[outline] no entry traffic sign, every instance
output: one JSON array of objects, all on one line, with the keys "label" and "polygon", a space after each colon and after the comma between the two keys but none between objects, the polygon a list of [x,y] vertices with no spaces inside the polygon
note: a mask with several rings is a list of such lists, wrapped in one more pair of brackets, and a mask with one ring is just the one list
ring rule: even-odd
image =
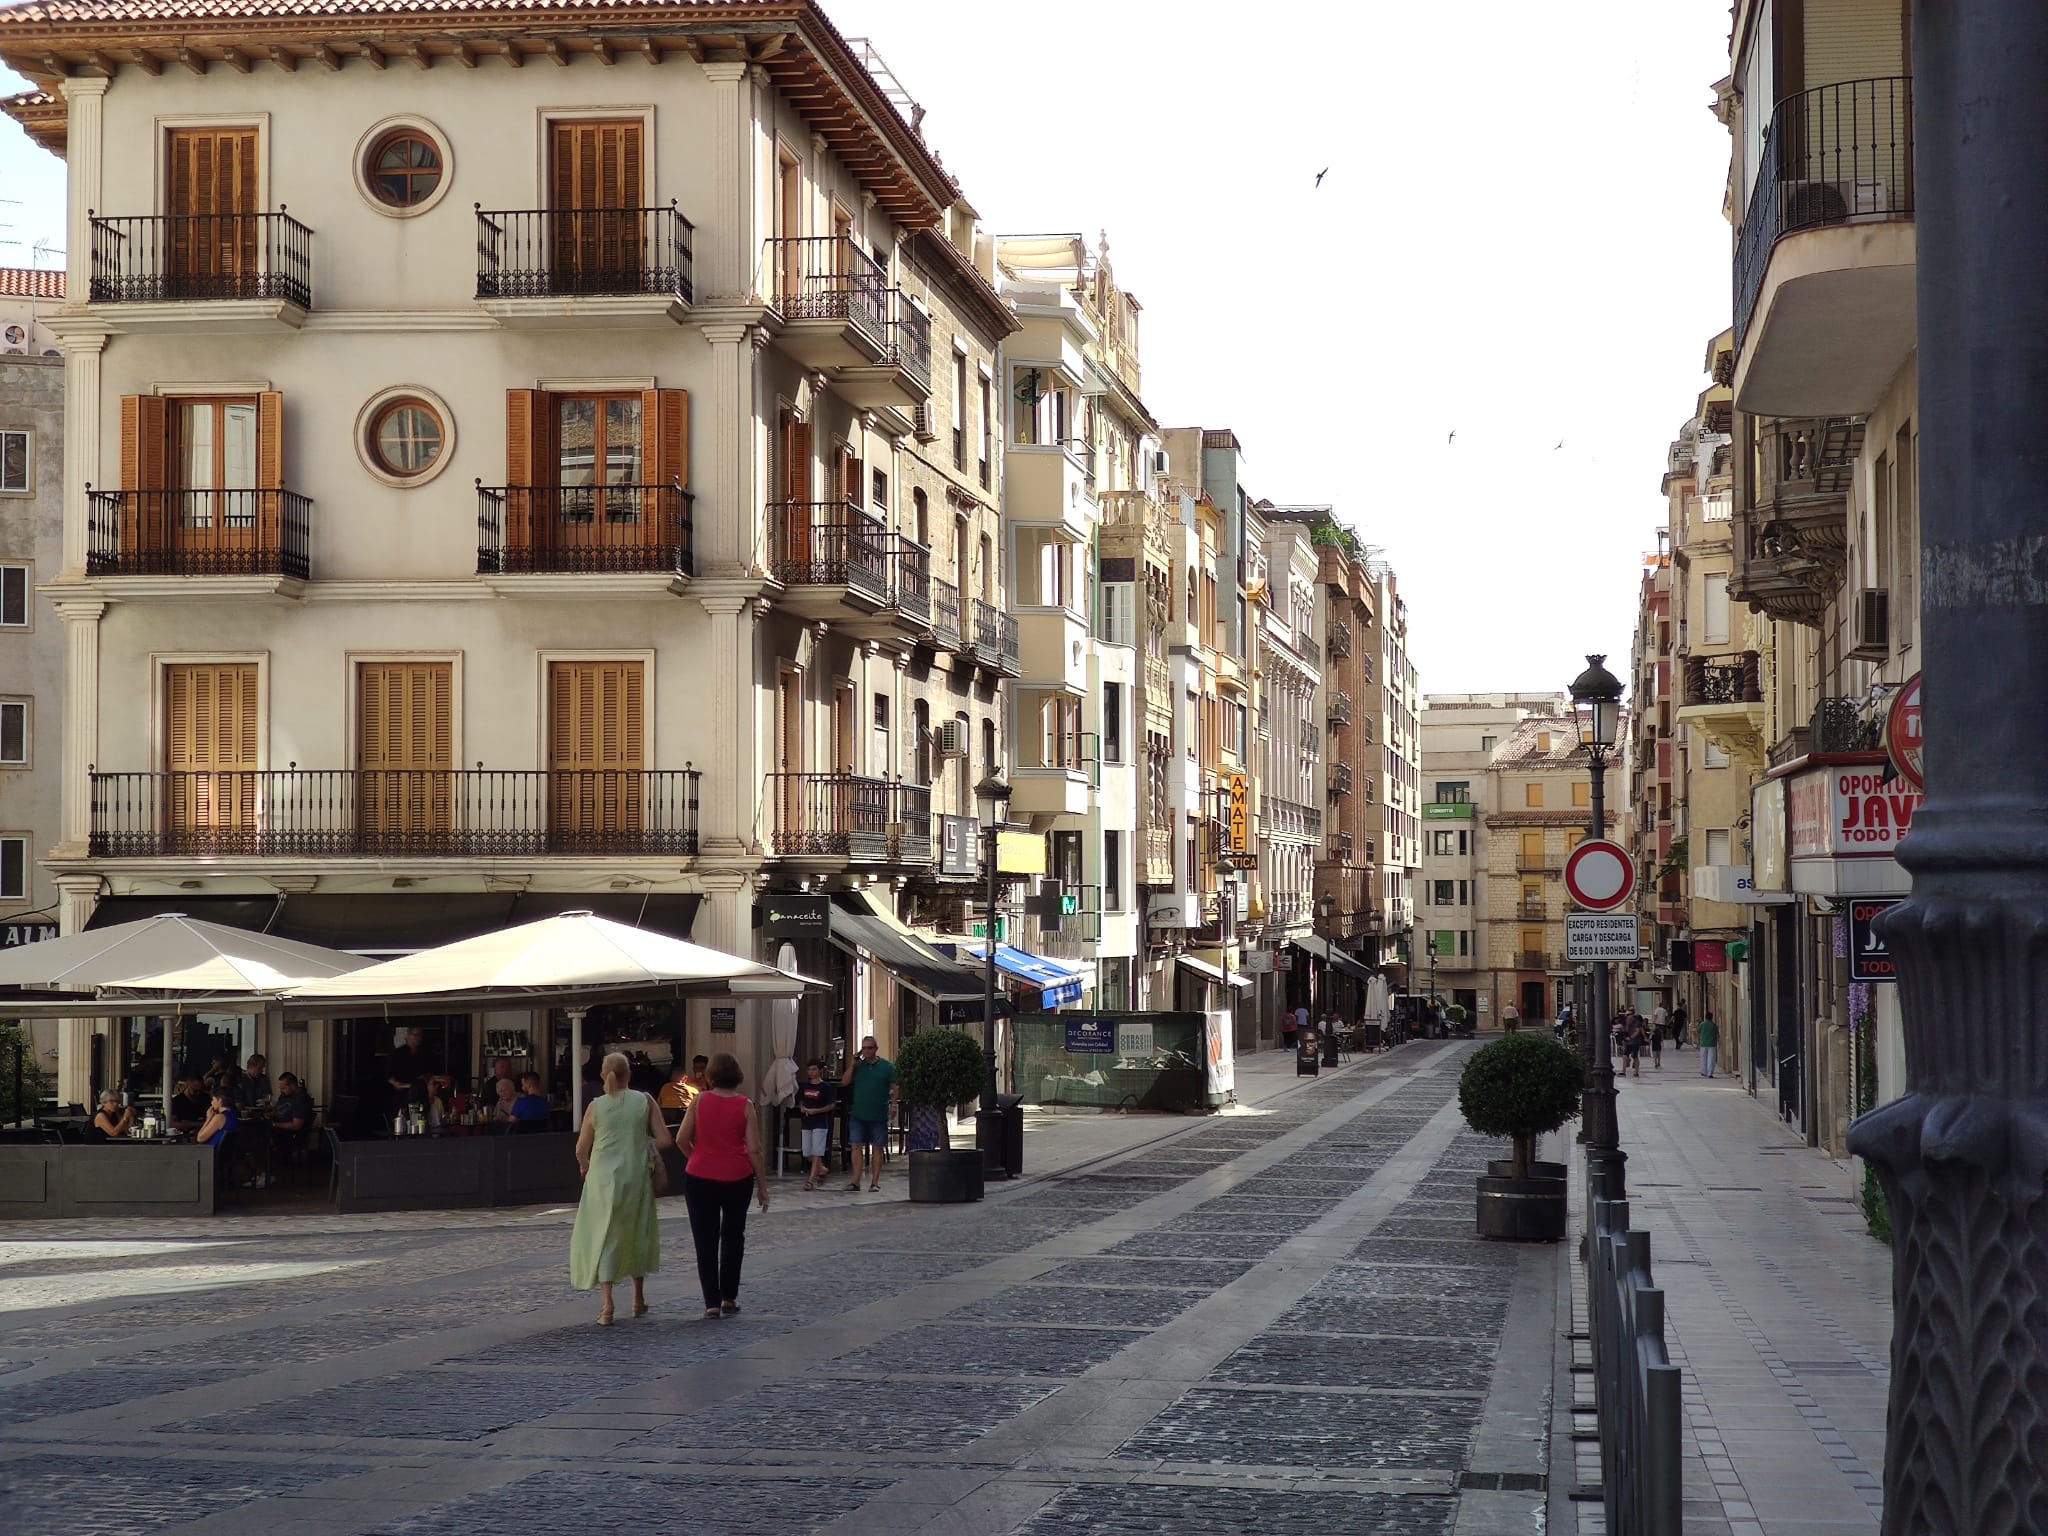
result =
[{"label": "no entry traffic sign", "polygon": [[1580,843],[1567,858],[1563,878],[1567,893],[1576,904],[1590,911],[1603,912],[1622,906],[1632,897],[1636,882],[1636,871],[1632,858],[1621,845],[1606,839],[1590,839]]}]

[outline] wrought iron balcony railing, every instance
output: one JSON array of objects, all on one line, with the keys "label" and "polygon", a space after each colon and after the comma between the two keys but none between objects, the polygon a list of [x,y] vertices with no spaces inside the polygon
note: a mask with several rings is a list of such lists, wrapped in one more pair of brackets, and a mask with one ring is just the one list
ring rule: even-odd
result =
[{"label": "wrought iron balcony railing", "polygon": [[939,648],[958,651],[963,642],[960,590],[955,584],[940,578],[933,578],[932,583],[932,625]]},{"label": "wrought iron balcony railing", "polygon": [[930,574],[930,554],[929,549],[904,535],[890,534],[887,545],[892,577],[893,604],[908,618],[921,625],[929,625],[933,619],[933,583]]},{"label": "wrought iron balcony railing", "polygon": [[986,664],[1016,676],[1021,668],[1021,643],[1019,622],[1015,616],[979,599],[974,599],[972,607],[973,632],[972,646],[976,656]]},{"label": "wrought iron balcony railing", "polygon": [[1350,693],[1338,692],[1329,696],[1328,707],[1328,719],[1334,726],[1347,727],[1353,722],[1353,703]]},{"label": "wrought iron balcony railing", "polygon": [[1730,655],[1710,657],[1692,656],[1685,657],[1683,671],[1683,704],[1689,706],[1718,703],[1763,703],[1759,653],[1746,651]]},{"label": "wrought iron balcony railing", "polygon": [[1332,766],[1328,778],[1327,790],[1330,798],[1335,799],[1353,792],[1354,772],[1352,765],[1344,762]]},{"label": "wrought iron balcony railing", "polygon": [[91,229],[90,301],[97,303],[139,303],[232,300],[280,300],[310,309],[312,231],[280,210],[274,213],[241,213],[101,218],[89,213]]},{"label": "wrought iron balcony railing", "polygon": [[[886,271],[851,239],[840,235],[769,240],[776,308],[787,322],[826,320],[849,323],[881,351],[889,345],[890,289]],[[927,338],[926,365],[928,379],[929,355]]]},{"label": "wrought iron balcony railing", "polygon": [[1524,950],[1517,953],[1517,969],[1526,971],[1541,970],[1549,970],[1555,968],[1556,957],[1549,952]]},{"label": "wrought iron balcony railing", "polygon": [[889,360],[909,374],[928,393],[931,387],[931,323],[928,317],[912,303],[903,290],[891,290],[892,314],[889,335]]},{"label": "wrought iron balcony railing", "polygon": [[892,592],[890,535],[882,523],[848,501],[774,503],[768,509],[771,531],[771,574],[787,586],[845,586],[887,603]]},{"label": "wrought iron balcony railing", "polygon": [[696,854],[698,846],[699,771],[693,770],[299,770],[285,770],[115,773],[91,773],[90,850],[95,857],[266,856],[449,856],[498,857],[610,854]]},{"label": "wrought iron balcony railing", "polygon": [[311,500],[281,488],[240,490],[198,490],[88,491],[88,572],[97,575],[170,575],[183,576],[274,575],[308,579]]},{"label": "wrought iron balcony railing", "polygon": [[668,572],[692,574],[692,495],[673,480],[668,484],[478,487],[478,572],[485,574]]},{"label": "wrought iron balcony railing", "polygon": [[1353,644],[1353,631],[1347,619],[1331,619],[1327,629],[1326,653],[1330,659],[1342,659],[1350,656]]},{"label": "wrought iron balcony railing", "polygon": [[1734,267],[1735,346],[1740,350],[1763,285],[1773,247],[1784,236],[1825,226],[1910,219],[1914,212],[1914,170],[1912,78],[1890,77],[1841,82],[1792,95],[1776,105],[1765,135],[1756,179],[1737,240]]},{"label": "wrought iron balcony railing", "polygon": [[847,773],[775,773],[767,776],[764,811],[770,825],[770,847],[777,856],[845,858],[853,861],[923,867],[935,862],[930,787]]},{"label": "wrought iron balcony railing", "polygon": [[496,210],[477,209],[477,299],[508,299],[657,295],[693,301],[692,226],[673,203],[664,208]]}]

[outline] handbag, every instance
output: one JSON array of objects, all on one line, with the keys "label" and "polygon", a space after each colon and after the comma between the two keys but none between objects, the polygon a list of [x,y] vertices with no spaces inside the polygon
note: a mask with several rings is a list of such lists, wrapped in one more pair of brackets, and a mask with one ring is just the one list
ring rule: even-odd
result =
[{"label": "handbag", "polygon": [[650,1143],[648,1152],[649,1170],[653,1192],[657,1196],[665,1194],[670,1190],[671,1182],[667,1166],[658,1146]]}]

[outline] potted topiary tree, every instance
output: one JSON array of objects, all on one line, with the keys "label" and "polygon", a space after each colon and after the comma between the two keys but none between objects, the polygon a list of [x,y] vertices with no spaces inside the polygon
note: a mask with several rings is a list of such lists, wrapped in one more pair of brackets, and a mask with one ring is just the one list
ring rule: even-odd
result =
[{"label": "potted topiary tree", "polygon": [[1566,1216],[1566,1179],[1563,1165],[1534,1160],[1536,1137],[1558,1129],[1578,1115],[1583,1087],[1582,1067],[1577,1054],[1547,1035],[1515,1032],[1487,1045],[1470,1057],[1459,1080],[1459,1106],[1469,1126],[1479,1134],[1512,1138],[1513,1158],[1489,1164],[1489,1172],[1477,1179],[1477,1230],[1480,1237],[1555,1241],[1564,1235]]},{"label": "potted topiary tree", "polygon": [[[939,1116],[942,1142],[951,1140],[944,1132],[943,1110],[979,1096],[984,1081],[985,1059],[980,1043],[959,1029],[945,1027],[920,1030],[901,1046],[895,1065],[899,1096],[916,1118],[921,1112]],[[979,1148],[953,1149],[947,1146],[909,1151],[909,1194],[912,1201],[957,1203],[978,1200],[983,1196],[983,1157]]]},{"label": "potted topiary tree", "polygon": [[1454,1003],[1445,1008],[1443,1015],[1448,1032],[1455,1037],[1463,1038],[1471,1034],[1471,1013],[1462,1005]]}]

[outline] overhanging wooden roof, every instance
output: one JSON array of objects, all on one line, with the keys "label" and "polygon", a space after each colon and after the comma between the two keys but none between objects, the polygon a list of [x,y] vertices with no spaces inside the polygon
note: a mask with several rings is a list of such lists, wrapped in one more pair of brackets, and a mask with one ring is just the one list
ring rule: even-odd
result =
[{"label": "overhanging wooden roof", "polygon": [[930,227],[959,193],[956,184],[902,117],[813,0],[372,0],[32,0],[0,9],[0,59],[42,88],[0,103],[41,145],[62,152],[64,100],[54,93],[65,78],[185,69],[204,76],[218,66],[246,76],[252,69],[433,68],[585,63],[606,66],[633,54],[657,62],[671,55],[758,65],[894,220],[912,229]]}]

